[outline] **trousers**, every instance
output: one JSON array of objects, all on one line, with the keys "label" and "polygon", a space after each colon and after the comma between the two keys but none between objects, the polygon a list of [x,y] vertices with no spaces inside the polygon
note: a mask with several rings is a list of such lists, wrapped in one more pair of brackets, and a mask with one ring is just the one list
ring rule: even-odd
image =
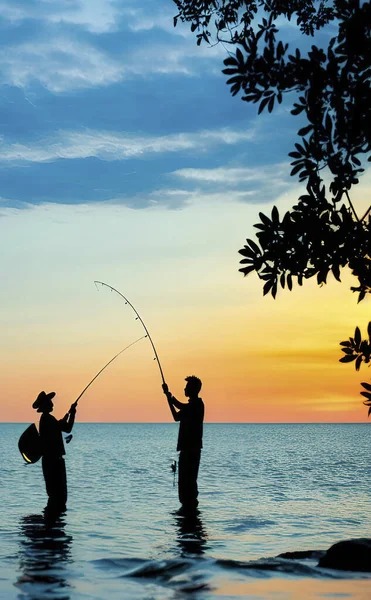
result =
[{"label": "trousers", "polygon": [[42,459],[42,467],[48,499],[47,509],[53,511],[60,512],[65,511],[67,499],[67,483],[65,463],[63,456],[51,457],[44,457]]},{"label": "trousers", "polygon": [[197,496],[198,498],[198,491],[197,480],[201,454],[201,449],[194,450],[180,450],[178,469],[178,490],[179,500],[183,507],[191,509],[197,507],[198,503]]}]

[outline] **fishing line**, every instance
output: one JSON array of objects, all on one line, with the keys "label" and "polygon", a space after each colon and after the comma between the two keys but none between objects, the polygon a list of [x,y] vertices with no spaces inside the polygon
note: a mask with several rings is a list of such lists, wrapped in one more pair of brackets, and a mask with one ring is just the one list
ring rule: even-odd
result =
[{"label": "fishing line", "polygon": [[[74,404],[77,405],[78,401],[89,387],[95,380],[104,370],[110,364],[121,354],[126,350],[137,343],[143,339],[147,337],[147,335],[144,335],[133,342],[127,346],[119,352],[101,369],[100,370],[89,383],[80,394]],[[69,434],[64,438],[66,443],[69,444],[72,439],[73,435]]]},{"label": "fishing line", "polygon": [[126,350],[137,343],[143,339],[147,337],[147,335],[144,335],[133,342],[127,346],[115,355],[94,377],[84,389],[80,394],[76,400],[75,403],[76,404],[88,388],[103,371],[106,367],[110,364],[121,354]]},{"label": "fishing line", "polygon": [[[42,450],[40,442],[40,436],[35,424],[31,424],[20,437],[18,444],[19,449],[23,458],[27,464],[35,463],[42,457]],[[144,335],[133,342],[124,348],[119,352],[101,369],[99,371],[83,390],[78,397],[74,404],[76,405],[82,396],[90,386],[103,371],[107,367],[120,355],[125,351],[148,336]],[[68,434],[64,439],[67,444],[72,440],[72,434]]]},{"label": "fishing line", "polygon": [[148,337],[155,355],[154,359],[157,363],[159,368],[162,381],[165,385],[165,380],[160,362],[155,346],[147,328],[144,322],[140,316],[138,312],[130,301],[120,292],[115,288],[103,282],[99,281],[93,281],[96,286],[98,292],[99,291],[98,284],[106,287],[120,295],[124,299],[125,303],[129,305],[136,314],[136,320],[140,321],[146,333],[146,337]]}]

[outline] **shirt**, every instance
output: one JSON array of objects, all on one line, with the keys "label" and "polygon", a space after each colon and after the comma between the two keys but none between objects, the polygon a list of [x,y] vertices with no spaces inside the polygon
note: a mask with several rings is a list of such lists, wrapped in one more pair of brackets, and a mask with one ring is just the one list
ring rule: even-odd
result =
[{"label": "shirt", "polygon": [[42,456],[49,458],[53,457],[53,458],[65,455],[65,451],[62,434],[63,420],[59,421],[49,413],[43,413],[40,418],[40,422],[39,429],[42,452]]},{"label": "shirt", "polygon": [[180,422],[177,449],[178,451],[187,450],[198,450],[202,448],[203,423],[204,415],[204,404],[201,398],[191,401],[179,410]]}]

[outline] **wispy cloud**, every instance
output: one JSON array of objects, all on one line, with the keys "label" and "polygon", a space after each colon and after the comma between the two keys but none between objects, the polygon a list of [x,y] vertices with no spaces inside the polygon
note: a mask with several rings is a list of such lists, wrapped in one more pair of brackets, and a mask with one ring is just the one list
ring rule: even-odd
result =
[{"label": "wispy cloud", "polygon": [[3,18],[13,23],[17,23],[28,20],[68,25],[74,25],[93,33],[100,34],[117,30],[123,20],[128,28],[133,32],[148,31],[154,29],[160,29],[181,36],[189,35],[189,28],[173,27],[173,18],[176,13],[176,7],[170,3],[166,5],[159,5],[151,0],[147,2],[142,0],[139,7],[137,0],[126,0],[122,2],[114,0],[0,0],[0,13]]},{"label": "wispy cloud", "polygon": [[12,22],[16,22],[28,20],[38,20],[42,22],[67,24],[80,26],[89,31],[95,33],[105,33],[116,29],[119,16],[122,12],[119,7],[119,4],[114,0],[59,0],[56,2],[49,0],[28,0],[25,2],[21,0],[0,0],[0,13],[2,17]]},{"label": "wispy cloud", "polygon": [[174,208],[182,208],[182,207],[200,203],[213,205],[220,204],[227,204],[239,202],[249,202],[253,203],[257,201],[254,197],[254,192],[245,190],[222,190],[205,193],[205,190],[199,189],[187,190],[174,188],[176,189],[161,189],[155,190],[146,196],[148,205],[154,204],[163,205]]},{"label": "wispy cloud", "polygon": [[0,52],[0,70],[3,83],[25,88],[35,82],[39,82],[46,88],[55,93],[60,93],[85,88],[105,86],[138,76],[142,77],[160,74],[181,74],[191,76],[199,76],[206,68],[210,73],[210,60],[220,59],[220,49],[206,48],[199,49],[184,40],[170,49],[168,45],[161,43],[134,45],[125,51],[116,49],[114,53],[102,50],[86,41],[82,41],[65,34],[56,34],[52,37],[45,37],[28,42],[4,47]]},{"label": "wispy cloud", "polygon": [[189,186],[196,183],[199,187],[197,194],[202,195],[214,193],[222,187],[224,198],[235,198],[235,194],[240,195],[240,200],[259,203],[271,201],[292,188],[295,182],[289,177],[290,169],[288,163],[278,163],[269,165],[261,165],[253,167],[232,167],[228,166],[208,169],[188,168],[177,170],[169,174]]},{"label": "wispy cloud", "polygon": [[[134,74],[143,75],[154,73],[179,74],[185,74],[191,76],[198,76],[205,71],[219,74],[222,67],[222,60],[226,54],[224,48],[220,46],[212,47],[205,46],[197,47],[193,40],[186,40],[184,39],[173,43],[172,45],[164,43],[157,43],[150,46],[147,44],[137,46],[132,52],[130,56],[124,59],[125,68],[125,72]],[[215,62],[215,70],[211,65]]]},{"label": "wispy cloud", "polygon": [[153,154],[197,150],[201,152],[220,144],[231,145],[252,140],[254,136],[254,130],[240,131],[225,128],[217,130],[205,130],[194,133],[182,133],[159,136],[136,136],[124,133],[116,133],[92,130],[87,130],[82,132],[68,131],[59,131],[55,137],[44,139],[29,145],[17,143],[7,144],[4,138],[0,146],[0,161],[15,162],[20,162],[24,161],[41,163],[61,159],[81,159],[91,157],[96,157],[106,161],[119,160]]},{"label": "wispy cloud", "polygon": [[130,30],[135,32],[148,31],[155,29],[160,29],[164,31],[185,37],[188,36],[188,31],[184,28],[180,27],[174,28],[173,19],[176,13],[175,5],[159,6],[152,2],[146,6],[135,4],[130,8],[126,8],[126,14],[128,18],[128,26]]},{"label": "wispy cloud", "polygon": [[55,38],[57,39],[22,44],[4,49],[0,53],[1,70],[3,82],[20,87],[26,87],[35,80],[39,82],[48,89],[54,92],[62,92],[66,90],[106,85],[119,81],[123,76],[123,67],[120,63],[89,44],[66,38]]},{"label": "wispy cloud", "polygon": [[254,183],[267,181],[271,182],[275,181],[276,185],[281,186],[286,186],[288,178],[288,169],[289,167],[287,163],[280,163],[272,165],[263,165],[254,168],[242,167],[224,167],[205,169],[187,168],[176,170],[170,174],[187,181],[194,181],[205,184],[218,184],[239,185],[245,183]]}]

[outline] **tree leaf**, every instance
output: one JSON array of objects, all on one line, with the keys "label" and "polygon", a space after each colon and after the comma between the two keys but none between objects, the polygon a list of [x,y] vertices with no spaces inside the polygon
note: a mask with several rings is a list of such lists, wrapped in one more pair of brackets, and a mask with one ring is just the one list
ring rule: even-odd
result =
[{"label": "tree leaf", "polygon": [[263,223],[268,226],[270,226],[271,225],[271,221],[266,215],[261,212],[259,212],[259,216],[262,222]]},{"label": "tree leaf", "polygon": [[340,282],[341,281],[340,276],[340,270],[339,265],[335,264],[332,267],[332,272],[336,280]]},{"label": "tree leaf", "polygon": [[269,279],[265,284],[263,287],[263,296],[264,296],[269,293],[274,284],[274,279]]},{"label": "tree leaf", "polygon": [[259,247],[253,240],[249,239],[246,240],[256,255],[257,254],[261,254],[261,251]]},{"label": "tree leaf", "polygon": [[347,355],[339,359],[339,363],[340,362],[346,363],[354,361],[356,359],[356,355],[351,356]]},{"label": "tree leaf", "polygon": [[270,99],[268,98],[270,97],[266,97],[265,99],[264,97],[259,106],[258,113],[259,114],[261,114],[264,109],[268,103]]},{"label": "tree leaf", "polygon": [[253,259],[255,257],[255,253],[247,246],[243,247],[245,248],[239,250],[238,253],[239,253],[243,256]]},{"label": "tree leaf", "polygon": [[274,206],[272,210],[271,217],[272,215],[272,222],[279,223],[279,212],[276,206]]},{"label": "tree leaf", "polygon": [[290,176],[294,176],[296,174],[302,169],[303,165],[303,164],[301,161],[300,164],[298,164],[294,167],[290,173]]},{"label": "tree leaf", "polygon": [[355,363],[355,367],[357,371],[359,370],[363,359],[362,355],[359,355],[356,360]]},{"label": "tree leaf", "polygon": [[255,268],[253,264],[252,266],[241,268],[240,267],[239,272],[242,272],[244,275],[245,276],[249,274],[251,272],[255,270]]},{"label": "tree leaf", "polygon": [[225,66],[236,66],[236,68],[238,64],[236,60],[233,56],[230,56],[223,61]]},{"label": "tree leaf", "polygon": [[313,125],[311,124],[309,125],[304,127],[300,129],[299,128],[298,135],[302,137],[303,137],[307,135],[313,128]]}]

